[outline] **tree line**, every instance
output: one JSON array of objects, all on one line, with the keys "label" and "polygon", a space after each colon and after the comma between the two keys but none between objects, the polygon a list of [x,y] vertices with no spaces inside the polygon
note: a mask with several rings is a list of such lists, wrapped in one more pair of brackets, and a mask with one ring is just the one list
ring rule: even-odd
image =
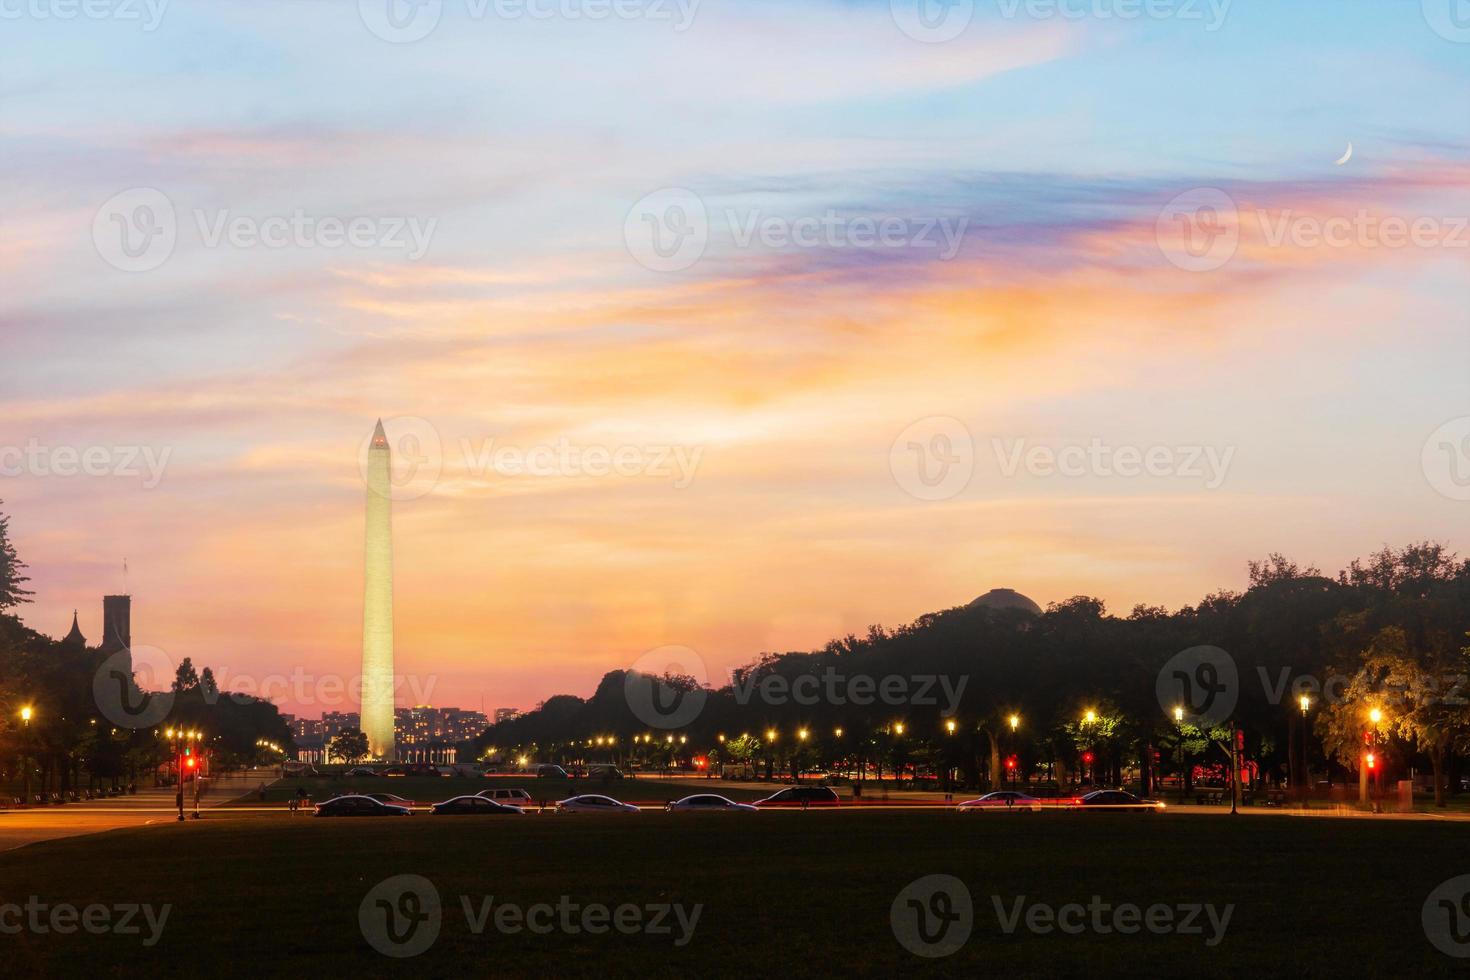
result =
[{"label": "tree line", "polygon": [[[1357,773],[1371,742],[1376,766],[1399,779],[1413,769],[1431,773],[1438,803],[1457,786],[1470,750],[1470,652],[1470,565],[1437,542],[1383,549],[1329,576],[1276,554],[1249,564],[1246,591],[1217,591],[1177,611],[1139,604],[1125,616],[1110,615],[1101,599],[1082,595],[1050,605],[1040,616],[1021,609],[964,606],[925,615],[908,624],[835,639],[819,651],[765,652],[718,685],[675,674],[646,679],[621,670],[607,673],[589,698],[558,694],[523,716],[492,725],[474,745],[483,756],[575,761],[584,758],[688,764],[691,759],[744,762],[773,773],[843,763],[903,772],[954,772],[965,785],[994,788],[1010,775],[1039,774],[1065,786],[1079,777],[1119,784],[1127,772],[1148,790],[1164,774],[1229,776],[1231,739],[1237,737],[1246,776],[1255,786],[1305,783],[1308,769],[1320,777]],[[1161,693],[1160,675],[1179,652],[1202,646],[1219,648],[1234,669],[1228,718],[1178,720]],[[701,700],[697,714],[674,727],[634,710],[628,693],[646,682],[670,705],[680,695]],[[881,685],[890,678],[899,698],[884,700]],[[929,697],[917,697],[927,677]]]}]

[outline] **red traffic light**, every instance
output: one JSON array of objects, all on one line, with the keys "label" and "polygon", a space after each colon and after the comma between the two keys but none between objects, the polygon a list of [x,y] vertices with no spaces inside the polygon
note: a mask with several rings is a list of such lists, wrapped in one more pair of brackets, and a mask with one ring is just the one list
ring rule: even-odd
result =
[{"label": "red traffic light", "polygon": [[1094,755],[1091,751],[1083,752],[1082,761],[1086,764],[1090,765],[1094,760]]},{"label": "red traffic light", "polygon": [[186,758],[186,766],[191,769],[195,768],[197,764],[197,759],[191,755]]},{"label": "red traffic light", "polygon": [[1007,769],[1015,769],[1017,766],[1017,759],[1013,756],[1007,758],[1005,764]]}]

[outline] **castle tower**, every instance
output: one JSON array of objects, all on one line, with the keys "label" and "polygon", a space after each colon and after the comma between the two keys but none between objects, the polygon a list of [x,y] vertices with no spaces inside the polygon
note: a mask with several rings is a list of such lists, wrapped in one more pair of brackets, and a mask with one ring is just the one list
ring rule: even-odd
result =
[{"label": "castle tower", "polygon": [[131,648],[130,609],[131,597],[127,595],[106,595],[104,599],[103,634],[99,647],[102,652],[110,654],[122,650]]},{"label": "castle tower", "polygon": [[73,621],[70,632],[65,636],[62,642],[66,644],[81,648],[86,646],[86,640],[79,627],[79,622],[77,612],[74,608],[74,614]]},{"label": "castle tower", "polygon": [[391,451],[380,419],[369,446],[366,473],[366,528],[364,613],[360,723],[374,757],[390,760],[395,757],[394,734],[394,696],[391,498]]}]

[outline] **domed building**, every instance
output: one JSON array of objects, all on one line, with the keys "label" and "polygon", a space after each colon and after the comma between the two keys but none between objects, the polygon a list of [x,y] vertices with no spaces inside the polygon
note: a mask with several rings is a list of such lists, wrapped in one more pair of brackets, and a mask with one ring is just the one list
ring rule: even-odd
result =
[{"label": "domed building", "polygon": [[970,608],[981,608],[993,610],[1019,610],[1038,616],[1043,613],[1042,608],[1030,598],[1014,590],[1005,588],[993,589],[978,597],[968,604]]}]

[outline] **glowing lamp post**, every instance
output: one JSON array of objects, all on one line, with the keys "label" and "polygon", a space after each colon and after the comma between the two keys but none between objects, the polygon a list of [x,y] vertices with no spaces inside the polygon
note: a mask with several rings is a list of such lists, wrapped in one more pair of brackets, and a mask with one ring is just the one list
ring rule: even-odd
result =
[{"label": "glowing lamp post", "polygon": [[30,729],[30,723],[34,715],[33,706],[27,705],[21,708],[19,715],[23,722],[25,730],[26,746],[26,752],[23,756],[24,774],[24,800],[28,805],[30,801],[30,779],[31,763],[29,755]]}]

